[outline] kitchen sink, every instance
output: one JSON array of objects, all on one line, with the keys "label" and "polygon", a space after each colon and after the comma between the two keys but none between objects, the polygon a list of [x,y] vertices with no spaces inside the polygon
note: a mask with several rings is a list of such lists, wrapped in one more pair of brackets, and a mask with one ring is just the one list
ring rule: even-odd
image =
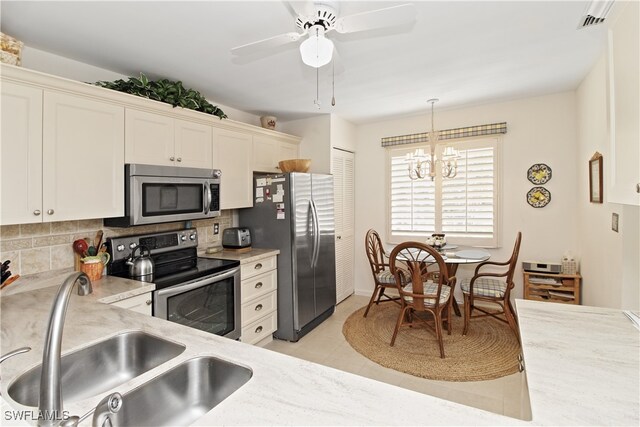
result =
[{"label": "kitchen sink", "polygon": [[110,416],[113,425],[140,426],[168,426],[189,425],[216,406],[246,383],[252,376],[251,369],[212,357],[198,357],[190,359],[124,395],[120,411]]},{"label": "kitchen sink", "polygon": [[[61,361],[62,398],[65,403],[76,401],[101,394],[133,378],[146,372],[179,355],[185,350],[185,346],[139,331],[122,333],[80,350],[62,356]],[[41,371],[41,364],[20,376],[8,389],[9,396],[17,402],[27,406],[38,406]]]}]

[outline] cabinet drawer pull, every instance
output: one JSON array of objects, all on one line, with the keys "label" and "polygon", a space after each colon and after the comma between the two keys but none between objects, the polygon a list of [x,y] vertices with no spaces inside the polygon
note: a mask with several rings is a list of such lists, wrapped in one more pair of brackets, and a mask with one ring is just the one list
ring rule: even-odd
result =
[{"label": "cabinet drawer pull", "polygon": [[262,326],[258,326],[255,330],[255,333],[258,334],[262,332],[263,328]]},{"label": "cabinet drawer pull", "polygon": [[38,216],[42,213],[41,212],[40,210],[36,210],[32,213],[36,216]]},{"label": "cabinet drawer pull", "polygon": [[255,285],[255,289],[260,289],[263,285],[263,283],[261,282],[257,282]]},{"label": "cabinet drawer pull", "polygon": [[259,263],[255,265],[254,268],[255,269],[257,270],[262,268],[262,264],[260,263]]},{"label": "cabinet drawer pull", "polygon": [[262,304],[258,304],[255,308],[255,311],[260,311],[263,307],[263,305]]},{"label": "cabinet drawer pull", "polygon": [[151,305],[152,304],[152,300],[146,300],[146,305]]}]

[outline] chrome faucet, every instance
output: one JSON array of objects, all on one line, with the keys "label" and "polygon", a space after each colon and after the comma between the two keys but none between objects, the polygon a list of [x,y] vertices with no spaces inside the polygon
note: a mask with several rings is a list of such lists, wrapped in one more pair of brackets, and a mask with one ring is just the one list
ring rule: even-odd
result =
[{"label": "chrome faucet", "polygon": [[39,405],[39,414],[45,415],[38,422],[38,426],[52,426],[62,420],[63,410],[61,379],[61,350],[63,330],[66,312],[73,287],[78,281],[78,295],[85,296],[93,292],[91,281],[85,273],[75,272],[68,276],[61,285],[54,299],[48,324],[44,346],[40,386]]}]

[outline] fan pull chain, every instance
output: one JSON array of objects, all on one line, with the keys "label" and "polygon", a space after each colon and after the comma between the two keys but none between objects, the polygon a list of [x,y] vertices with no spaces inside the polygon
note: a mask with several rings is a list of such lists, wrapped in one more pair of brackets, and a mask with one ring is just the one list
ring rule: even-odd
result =
[{"label": "fan pull chain", "polygon": [[317,107],[319,109],[321,108],[320,104],[319,95],[319,68],[316,68],[316,98],[314,101],[314,103]]},{"label": "fan pull chain", "polygon": [[334,106],[335,106],[336,103],[335,98],[335,57],[332,61],[332,96],[331,105]]}]

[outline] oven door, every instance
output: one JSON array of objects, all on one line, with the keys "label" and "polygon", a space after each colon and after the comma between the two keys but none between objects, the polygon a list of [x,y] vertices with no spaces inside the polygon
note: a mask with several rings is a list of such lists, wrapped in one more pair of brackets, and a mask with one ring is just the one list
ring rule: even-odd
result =
[{"label": "oven door", "polygon": [[154,316],[177,323],[211,333],[233,339],[238,339],[241,333],[240,322],[240,269],[237,267],[231,270],[211,276],[201,278],[182,284],[155,291],[153,300]]}]

